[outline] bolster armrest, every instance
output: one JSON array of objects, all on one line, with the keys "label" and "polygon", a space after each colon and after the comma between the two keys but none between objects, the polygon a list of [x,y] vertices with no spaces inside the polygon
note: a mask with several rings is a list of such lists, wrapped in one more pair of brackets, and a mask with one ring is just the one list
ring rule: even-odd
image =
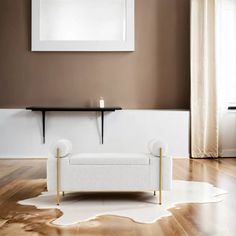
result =
[{"label": "bolster armrest", "polygon": [[150,152],[153,156],[159,157],[160,155],[160,149],[162,149],[162,155],[164,156],[168,156],[168,151],[167,153],[168,149],[167,144],[161,141],[157,140],[153,140],[148,144],[148,148]]},{"label": "bolster armrest", "polygon": [[57,157],[57,150],[59,150],[59,154],[60,158],[67,157],[70,153],[71,155],[72,149],[72,143],[68,140],[64,139],[60,139],[62,140],[59,140],[55,143],[53,144],[51,148],[51,152],[54,157]]}]

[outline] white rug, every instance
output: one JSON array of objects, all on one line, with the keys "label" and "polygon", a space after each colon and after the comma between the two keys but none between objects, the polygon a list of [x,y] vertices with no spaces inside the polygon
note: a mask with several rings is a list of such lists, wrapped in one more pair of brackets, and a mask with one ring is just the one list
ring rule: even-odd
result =
[{"label": "white rug", "polygon": [[61,206],[56,206],[55,201],[55,194],[51,194],[47,192],[44,192],[40,195],[34,198],[24,200],[19,202],[21,205],[31,205],[35,206],[39,209],[58,208],[63,212],[63,215],[51,223],[58,225],[62,225],[62,226],[74,224],[92,219],[102,215],[112,215],[130,218],[139,223],[153,223],[158,219],[165,216],[171,215],[171,213],[167,210],[179,203],[202,203],[217,202],[223,200],[227,192],[210,184],[205,182],[185,181],[180,181],[174,180],[173,183],[172,190],[163,192],[163,205],[158,205],[158,191],[157,196],[153,196],[153,192],[127,193],[67,193],[62,199]]}]

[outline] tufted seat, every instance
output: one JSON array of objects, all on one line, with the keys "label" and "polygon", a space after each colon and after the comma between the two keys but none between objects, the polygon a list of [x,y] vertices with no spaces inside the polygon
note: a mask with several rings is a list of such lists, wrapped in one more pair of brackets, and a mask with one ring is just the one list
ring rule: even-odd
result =
[{"label": "tufted seat", "polygon": [[70,157],[70,164],[73,165],[149,165],[150,163],[150,154],[140,153],[79,153],[81,154],[74,155]]}]

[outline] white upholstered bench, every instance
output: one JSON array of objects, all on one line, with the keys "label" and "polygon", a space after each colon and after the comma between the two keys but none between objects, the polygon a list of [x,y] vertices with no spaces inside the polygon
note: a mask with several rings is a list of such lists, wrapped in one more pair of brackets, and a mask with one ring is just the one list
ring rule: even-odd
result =
[{"label": "white upholstered bench", "polygon": [[47,167],[47,179],[48,191],[53,191],[57,192],[57,203],[59,206],[60,199],[59,192],[69,192],[74,191],[78,192],[83,191],[128,191],[154,191],[154,195],[158,189],[159,191],[159,202],[161,205],[161,190],[168,190],[171,188],[172,176],[172,161],[171,157],[167,156],[165,150],[159,142],[153,143],[152,151],[149,153],[87,153],[71,154],[71,149],[68,141],[63,140],[58,142],[54,154],[48,158]]}]

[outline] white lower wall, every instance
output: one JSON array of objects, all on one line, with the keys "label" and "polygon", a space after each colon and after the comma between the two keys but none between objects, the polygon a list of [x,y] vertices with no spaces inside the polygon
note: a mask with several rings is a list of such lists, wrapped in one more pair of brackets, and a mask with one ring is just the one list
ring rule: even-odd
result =
[{"label": "white lower wall", "polygon": [[46,119],[46,144],[42,144],[42,130],[41,113],[28,111],[21,109],[0,109],[0,158],[33,157],[47,157],[50,152],[50,147],[57,139],[66,138],[72,141],[73,145],[73,152],[147,152],[147,145],[150,140],[154,138],[161,139],[169,144],[170,155],[177,157],[189,157],[189,111],[155,110],[123,110],[110,113],[105,113],[104,144],[100,144],[100,118],[99,113],[61,112],[48,112]]},{"label": "white lower wall", "polygon": [[236,111],[226,111],[222,113],[220,121],[220,156],[225,157],[236,157]]}]

